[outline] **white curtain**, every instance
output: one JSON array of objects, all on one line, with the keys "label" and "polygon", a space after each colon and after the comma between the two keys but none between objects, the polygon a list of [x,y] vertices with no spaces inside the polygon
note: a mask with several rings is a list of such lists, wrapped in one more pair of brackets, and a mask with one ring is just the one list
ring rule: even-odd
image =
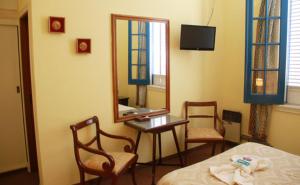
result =
[{"label": "white curtain", "polygon": [[[251,104],[250,113],[249,127],[248,132],[252,135],[254,139],[262,141],[266,141],[266,128],[269,121],[272,110],[272,105],[267,105]],[[280,34],[279,25],[280,23],[278,19],[270,20],[266,23],[265,20],[257,20],[256,35],[255,43],[264,43],[266,36],[268,38],[267,43],[274,43],[279,42],[279,32]],[[254,68],[264,68],[265,55],[267,50],[267,68],[278,68],[279,46],[269,46],[266,51],[265,48],[261,46],[256,46],[254,54]],[[266,91],[267,94],[277,94],[278,76],[278,72],[258,73],[253,75],[253,79],[252,91],[255,93],[262,94],[264,89],[263,87],[258,87],[256,83],[256,78],[264,79],[266,75]],[[268,14],[269,17],[279,15],[280,11],[280,0],[268,0],[268,4],[266,4],[266,0],[262,0],[260,6],[259,17],[264,17]],[[267,23],[268,25],[268,31],[267,35],[265,33]]]},{"label": "white curtain", "polygon": [[[142,64],[137,70],[138,74],[139,75],[141,79],[146,79],[147,71],[147,66],[146,68],[147,60],[146,51],[144,50],[139,50],[138,57],[138,61],[141,65]],[[147,101],[147,85],[137,85],[137,94],[136,105],[140,107],[146,107]],[[141,49],[146,49],[147,42],[146,39],[145,35],[139,35],[138,38],[138,48]],[[146,34],[146,22],[143,22],[139,21],[138,24],[138,33],[142,34]]]}]

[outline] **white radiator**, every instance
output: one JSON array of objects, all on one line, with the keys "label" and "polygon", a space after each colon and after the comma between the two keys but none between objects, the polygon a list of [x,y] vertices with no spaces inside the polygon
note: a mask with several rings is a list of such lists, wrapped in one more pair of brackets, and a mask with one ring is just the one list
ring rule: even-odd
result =
[{"label": "white radiator", "polygon": [[236,143],[240,143],[241,127],[241,113],[239,112],[230,111],[226,110],[223,110],[222,119],[224,121],[225,133],[225,139],[226,141],[230,141]]}]

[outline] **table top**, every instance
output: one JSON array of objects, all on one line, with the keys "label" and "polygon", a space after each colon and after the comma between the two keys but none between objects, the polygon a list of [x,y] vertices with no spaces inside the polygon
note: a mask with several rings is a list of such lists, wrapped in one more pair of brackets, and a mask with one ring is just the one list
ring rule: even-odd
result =
[{"label": "table top", "polygon": [[146,132],[154,132],[166,129],[172,129],[174,126],[184,124],[189,122],[189,121],[175,116],[169,115],[161,115],[157,116],[154,116],[150,117],[150,120],[142,121],[133,120],[125,122],[125,125],[129,126],[141,131]]}]

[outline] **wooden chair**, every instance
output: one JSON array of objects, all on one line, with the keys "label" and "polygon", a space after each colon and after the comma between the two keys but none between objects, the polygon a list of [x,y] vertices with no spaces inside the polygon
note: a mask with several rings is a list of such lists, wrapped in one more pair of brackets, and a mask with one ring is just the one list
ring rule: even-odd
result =
[{"label": "wooden chair", "polygon": [[[213,154],[214,156],[215,152],[216,143],[221,143],[222,145],[222,151],[224,151],[225,144],[224,141],[225,129],[222,122],[217,113],[217,103],[216,101],[206,102],[192,102],[186,101],[185,104],[185,117],[188,121],[189,118],[213,119],[214,127],[212,128],[194,128],[188,127],[188,124],[185,125],[185,150],[186,160],[187,158],[187,151],[188,143],[212,143],[212,156]],[[213,108],[214,112],[213,115],[194,114],[190,114],[191,111],[188,109],[192,107],[205,107],[209,108],[209,107]],[[218,121],[219,125],[216,125]]]},{"label": "wooden chair", "polygon": [[[107,177],[112,178],[112,184],[115,185],[118,179],[118,176],[131,167],[131,172],[132,176],[133,184],[136,185],[135,176],[135,167],[138,157],[134,152],[135,144],[133,140],[127,137],[112,135],[100,130],[98,118],[95,116],[93,117],[78,123],[70,126],[73,134],[74,145],[74,149],[76,161],[79,169],[80,175],[80,184],[85,185],[85,173],[100,176],[98,183],[100,183],[101,177]],[[101,145],[100,139],[100,135],[102,135],[110,138],[124,140],[131,144],[124,147],[125,152],[108,152],[104,151]],[[95,135],[90,141],[86,143],[82,143],[78,138],[78,131],[81,129],[95,124],[96,130]],[[87,152],[93,154],[88,159],[82,160],[79,150],[83,150]],[[95,141],[97,146],[92,148],[91,146]]]}]

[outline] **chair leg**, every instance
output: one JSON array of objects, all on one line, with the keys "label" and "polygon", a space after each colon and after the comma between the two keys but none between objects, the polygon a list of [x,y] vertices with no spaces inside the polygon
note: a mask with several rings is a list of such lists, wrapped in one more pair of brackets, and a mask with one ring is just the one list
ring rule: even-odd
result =
[{"label": "chair leg", "polygon": [[81,185],[85,185],[85,176],[84,171],[80,169],[79,172],[80,170],[80,183]]},{"label": "chair leg", "polygon": [[136,163],[132,164],[131,170],[132,180],[133,181],[133,185],[137,185],[135,175],[135,169]]},{"label": "chair leg", "polygon": [[100,185],[101,184],[101,180],[102,180],[100,176],[97,180],[97,185]]},{"label": "chair leg", "polygon": [[112,178],[112,182],[111,185],[116,185],[118,180],[118,177],[117,176],[113,176]]},{"label": "chair leg", "polygon": [[212,146],[212,152],[211,156],[214,156],[215,155],[216,143],[213,143]]},{"label": "chair leg", "polygon": [[187,142],[185,142],[185,148],[184,155],[185,159],[184,162],[185,164],[183,165],[187,166],[188,164],[187,157],[188,159],[187,154],[188,156],[187,152],[188,154],[187,149]]},{"label": "chair leg", "polygon": [[225,140],[223,140],[222,145],[222,152],[226,151],[225,150],[225,142],[226,144]]}]

